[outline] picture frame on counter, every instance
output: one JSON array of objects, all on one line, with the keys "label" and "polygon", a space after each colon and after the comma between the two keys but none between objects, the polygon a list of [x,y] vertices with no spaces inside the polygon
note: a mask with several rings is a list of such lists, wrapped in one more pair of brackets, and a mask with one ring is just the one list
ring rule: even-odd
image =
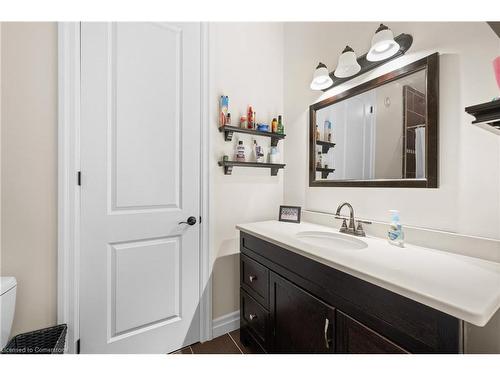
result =
[{"label": "picture frame on counter", "polygon": [[280,205],[279,216],[279,221],[285,222],[296,223],[300,223],[301,215],[301,207],[297,206],[288,206]]}]

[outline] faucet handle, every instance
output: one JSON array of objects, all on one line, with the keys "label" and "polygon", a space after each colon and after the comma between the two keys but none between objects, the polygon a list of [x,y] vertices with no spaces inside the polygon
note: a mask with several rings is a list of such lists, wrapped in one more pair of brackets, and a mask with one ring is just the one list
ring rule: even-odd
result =
[{"label": "faucet handle", "polygon": [[343,233],[348,231],[347,223],[345,218],[342,219],[343,221],[341,227],[339,230],[342,234]]},{"label": "faucet handle", "polygon": [[368,224],[372,224],[372,222],[370,221],[357,219],[355,220],[359,223]]},{"label": "faucet handle", "polygon": [[358,219],[357,226],[357,227],[355,231],[355,235],[360,236],[365,236],[365,232],[362,226],[362,221],[359,221]]}]

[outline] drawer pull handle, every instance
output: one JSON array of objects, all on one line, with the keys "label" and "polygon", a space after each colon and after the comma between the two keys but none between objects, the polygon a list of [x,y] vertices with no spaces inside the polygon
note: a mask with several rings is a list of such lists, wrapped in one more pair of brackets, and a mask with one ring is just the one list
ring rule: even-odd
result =
[{"label": "drawer pull handle", "polygon": [[256,319],[257,319],[257,315],[255,314],[249,314],[249,318],[251,322],[252,321]]},{"label": "drawer pull handle", "polygon": [[251,275],[249,276],[249,280],[252,284],[253,281],[257,280],[257,276]]},{"label": "drawer pull handle", "polygon": [[328,330],[330,323],[328,318],[325,318],[324,335],[325,345],[326,349],[329,349],[330,347],[330,340],[328,337]]}]

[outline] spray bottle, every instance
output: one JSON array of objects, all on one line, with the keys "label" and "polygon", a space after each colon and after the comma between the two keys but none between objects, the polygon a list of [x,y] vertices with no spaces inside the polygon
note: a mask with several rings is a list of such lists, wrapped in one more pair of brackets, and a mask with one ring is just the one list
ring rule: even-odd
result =
[{"label": "spray bottle", "polygon": [[391,217],[391,221],[388,233],[387,234],[388,242],[393,245],[401,247],[404,247],[404,234],[402,226],[400,222],[399,210],[390,210]]}]

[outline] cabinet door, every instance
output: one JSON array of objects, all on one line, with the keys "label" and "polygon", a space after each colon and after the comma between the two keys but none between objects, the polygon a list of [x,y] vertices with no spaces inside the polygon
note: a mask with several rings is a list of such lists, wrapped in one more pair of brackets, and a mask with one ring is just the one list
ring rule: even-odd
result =
[{"label": "cabinet door", "polygon": [[272,351],[278,353],[334,353],[334,309],[316,298],[294,284],[271,272],[270,279],[270,305],[272,341]]},{"label": "cabinet door", "polygon": [[408,352],[386,338],[345,314],[337,310],[336,319],[336,350],[338,353],[353,354],[404,354]]}]

